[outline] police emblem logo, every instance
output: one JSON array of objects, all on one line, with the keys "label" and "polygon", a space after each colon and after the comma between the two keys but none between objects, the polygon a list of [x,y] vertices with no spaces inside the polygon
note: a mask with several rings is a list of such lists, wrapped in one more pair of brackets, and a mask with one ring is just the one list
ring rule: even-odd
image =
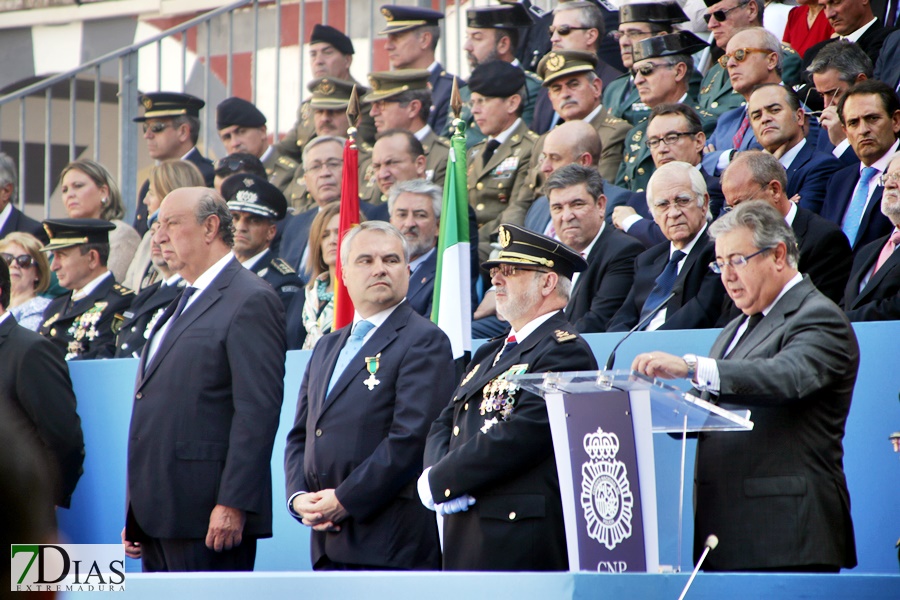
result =
[{"label": "police emblem logo", "polygon": [[394,18],[392,12],[386,7],[381,8],[381,12],[384,17],[387,21],[392,21]]},{"label": "police emblem logo", "polygon": [[508,247],[511,241],[511,236],[509,232],[501,225],[499,228],[498,235],[501,247],[505,248]]},{"label": "police emblem logo", "polygon": [[565,58],[561,55],[552,52],[547,61],[546,67],[549,72],[555,72],[561,70],[565,65]]},{"label": "police emblem logo", "polygon": [[237,202],[249,204],[254,204],[258,203],[258,199],[256,194],[249,190],[240,190],[235,194],[235,199]]},{"label": "police emblem logo", "polygon": [[612,550],[624,540],[631,537],[634,501],[625,464],[616,459],[620,444],[617,435],[611,432],[604,432],[599,426],[596,432],[584,435],[583,446],[590,459],[582,465],[581,503],[589,537],[604,545],[608,550]]},{"label": "police emblem logo", "polygon": [[376,79],[370,76],[369,79],[370,86],[373,91],[379,91],[380,87],[379,81]]},{"label": "police emblem logo", "polygon": [[576,339],[576,335],[570,332],[562,330],[555,330],[554,334],[556,341],[560,343]]},{"label": "police emblem logo", "polygon": [[253,185],[253,180],[249,178],[244,178],[242,181],[245,186],[249,187]]},{"label": "police emblem logo", "polygon": [[145,96],[142,102],[145,109],[148,110],[152,109],[153,105],[153,101],[152,98],[148,97]]},{"label": "police emblem logo", "polygon": [[319,94],[328,96],[333,94],[336,88],[333,83],[325,79],[317,86],[316,91]]}]

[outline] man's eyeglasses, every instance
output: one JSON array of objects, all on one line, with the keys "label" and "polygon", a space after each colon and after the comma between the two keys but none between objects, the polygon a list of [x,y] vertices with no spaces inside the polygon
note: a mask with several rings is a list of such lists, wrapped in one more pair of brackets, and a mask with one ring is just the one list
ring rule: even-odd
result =
[{"label": "man's eyeglasses", "polygon": [[696,199],[687,195],[683,195],[675,198],[673,203],[666,200],[657,201],[653,203],[653,209],[658,212],[663,213],[669,210],[674,203],[675,208],[684,209],[696,203]]},{"label": "man's eyeglasses", "polygon": [[737,63],[742,63],[753,53],[759,53],[770,54],[774,52],[773,50],[761,48],[740,48],[731,53],[725,54],[718,59],[719,64],[724,68],[727,68],[728,60],[733,57]]},{"label": "man's eyeglasses", "polygon": [[716,261],[709,263],[709,267],[712,272],[716,274],[721,274],[725,267],[729,266],[734,269],[741,269],[746,266],[750,259],[756,256],[773,249],[773,247],[766,247],[755,252],[747,256],[736,255],[723,262]]},{"label": "man's eyeglasses", "polygon": [[692,136],[696,135],[696,132],[671,132],[662,137],[657,137],[647,138],[646,143],[650,149],[655,149],[662,143],[668,146],[672,145],[678,142],[681,137],[686,136]]},{"label": "man's eyeglasses", "polygon": [[21,255],[15,256],[8,253],[0,253],[0,257],[5,261],[8,266],[12,266],[14,261],[20,268],[25,269],[32,267],[36,264],[34,258],[29,255]]},{"label": "man's eyeglasses", "polygon": [[879,182],[881,186],[886,187],[888,183],[892,182],[896,185],[900,186],[900,171],[897,171],[889,173],[887,172],[882,173],[879,177]]},{"label": "man's eyeglasses", "polygon": [[547,273],[547,271],[543,269],[507,264],[502,264],[495,267],[490,267],[489,274],[491,278],[495,277],[498,273],[503,275],[503,277],[508,278],[513,276],[518,272],[534,272]]},{"label": "man's eyeglasses", "polygon": [[170,122],[161,122],[155,122],[151,124],[145,123],[147,122],[142,123],[142,129],[145,135],[148,131],[154,134],[159,134],[167,128],[173,124]]},{"label": "man's eyeglasses", "polygon": [[648,77],[654,73],[657,69],[664,68],[671,68],[675,65],[671,63],[646,63],[638,67],[632,67],[632,73],[635,77],[639,74],[644,77]]},{"label": "man's eyeglasses", "polygon": [[721,23],[725,21],[729,13],[748,4],[750,0],[744,0],[732,8],[723,10],[718,10],[708,14],[703,14],[703,19],[708,26],[711,18],[715,18],[716,21]]},{"label": "man's eyeglasses", "polygon": [[578,30],[587,30],[594,29],[593,27],[573,26],[565,24],[559,26],[555,26],[551,25],[548,29],[551,36],[555,33],[558,33],[559,35],[564,37],[568,35],[573,31]]},{"label": "man's eyeglasses", "polygon": [[342,159],[336,159],[332,158],[334,159],[329,159],[323,162],[315,163],[305,170],[310,173],[316,173],[320,171],[326,167],[332,172],[336,171],[342,167],[343,163]]}]

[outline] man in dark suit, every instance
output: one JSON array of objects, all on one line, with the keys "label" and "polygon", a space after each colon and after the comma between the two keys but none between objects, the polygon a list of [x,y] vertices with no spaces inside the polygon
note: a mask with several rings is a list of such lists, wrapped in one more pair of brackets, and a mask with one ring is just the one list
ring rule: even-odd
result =
[{"label": "man in dark suit", "polygon": [[159,229],[154,236],[170,269],[177,271],[189,285],[159,318],[143,351],[136,379],[127,457],[126,524],[121,536],[128,557],[143,559],[143,571],[190,571],[253,570],[258,539],[272,536],[272,494],[270,460],[283,397],[285,345],[284,307],[270,285],[242,267],[230,252],[233,241],[231,215],[223,198],[212,189],[183,187],[167,195],[159,210]]},{"label": "man in dark suit", "polygon": [[436,245],[439,231],[443,192],[440,188],[422,179],[412,179],[394,184],[391,188],[388,201],[390,213],[390,223],[395,226],[406,239],[409,250],[410,277],[406,300],[417,313],[430,319],[432,309],[437,257]]},{"label": "man in dark suit", "polygon": [[894,252],[900,243],[900,187],[897,182],[900,175],[900,157],[895,153],[883,177],[884,190],[880,209],[895,227],[888,235],[873,241],[861,248],[855,257],[841,305],[851,321],[871,321],[900,319],[900,253]]},{"label": "man in dark suit", "polygon": [[[820,292],[836,303],[840,303],[850,271],[852,256],[849,242],[838,226],[809,210],[792,202],[785,191],[787,178],[784,168],[774,156],[758,151],[748,151],[738,156],[722,176],[722,188],[725,193],[727,204],[731,209],[748,200],[765,200],[779,212],[791,228],[799,245],[799,271],[808,277]],[[728,320],[737,316],[737,310],[733,309]]]},{"label": "man in dark suit", "polygon": [[[634,265],[635,282],[623,304],[611,320],[607,331],[629,331],[665,301],[664,307],[645,325],[644,330],[671,329],[697,329],[714,327],[723,303],[724,290],[718,277],[707,267],[714,258],[714,245],[706,236],[707,222],[712,219],[709,214],[709,197],[701,172],[689,164],[675,161],[658,168],[648,183],[648,202],[656,222],[669,243],[658,244],[638,256]],[[674,295],[666,300],[674,290]]]},{"label": "man in dark suit", "polygon": [[8,155],[0,152],[0,239],[13,232],[24,232],[35,236],[45,245],[48,241],[48,237],[40,223],[21,212],[14,204],[17,199],[18,188],[17,183],[18,178],[15,163]]},{"label": "man in dark suit", "polygon": [[384,5],[380,10],[386,21],[386,27],[377,33],[388,37],[384,47],[392,70],[427,69],[432,102],[426,121],[435,133],[444,132],[449,111],[450,99],[454,75],[447,72],[436,59],[435,54],[441,31],[439,23],[445,16],[441,12],[416,6]]},{"label": "man in dark suit", "polygon": [[50,269],[58,276],[59,284],[69,292],[56,298],[45,308],[39,333],[50,340],[64,353],[67,360],[111,358],[115,351],[115,335],[122,321],[122,314],[126,311],[134,297],[133,291],[118,284],[107,267],[109,252],[108,234],[115,226],[108,221],[97,219],[57,219],[44,221],[45,228],[49,234],[50,242],[43,250],[54,254]]},{"label": "man in dark suit", "polygon": [[883,189],[878,183],[879,176],[886,168],[890,158],[898,148],[897,136],[900,131],[900,100],[891,88],[876,80],[866,80],[850,88],[841,99],[838,108],[838,113],[851,145],[862,163],[858,165],[851,165],[836,172],[829,181],[821,216],[839,225],[847,236],[854,252],[866,244],[888,233],[893,227],[889,220],[880,212],[880,202]]},{"label": "man in dark suit", "polygon": [[841,167],[841,163],[831,155],[817,151],[812,143],[808,142],[805,135],[808,117],[794,91],[779,84],[764,84],[751,92],[748,101],[748,111],[750,122],[757,139],[766,152],[776,157],[787,173],[786,195],[800,205],[818,214],[825,196],[827,181]]},{"label": "man in dark suit", "polygon": [[[876,18],[871,2],[867,0],[824,0],[823,4],[825,14],[830,24],[839,38],[848,40],[858,45],[870,58],[873,64],[877,61],[886,37],[893,31],[893,27],[885,27],[883,18]],[[829,39],[811,46],[804,54],[803,59],[804,69],[809,66],[823,47],[837,40]]]},{"label": "man in dark suit", "polygon": [[900,31],[892,31],[885,39],[874,67],[874,77],[892,87],[896,90],[900,87]]},{"label": "man in dark suit", "polygon": [[596,169],[576,164],[571,164],[555,170],[545,185],[548,196],[551,216],[557,238],[588,261],[586,269],[573,275],[571,292],[563,314],[578,332],[587,333],[606,331],[609,321],[623,303],[634,281],[634,260],[643,250],[643,246],[636,240],[604,224],[606,198],[603,193],[603,181]]},{"label": "man in dark suit", "polygon": [[[142,95],[139,100],[145,110],[144,114],[132,120],[141,124],[149,155],[157,162],[173,159],[187,160],[197,166],[204,178],[207,186],[212,187],[214,183],[215,171],[213,163],[199,152],[196,147],[200,131],[199,111],[206,105],[204,101],[189,94],[170,92],[157,92]],[[149,189],[149,180],[145,180],[139,191],[136,214],[133,225],[141,236],[147,231],[147,208],[143,201]]]},{"label": "man in dark suit", "polygon": [[422,470],[422,456],[429,427],[449,399],[455,377],[450,344],[443,331],[416,313],[404,300],[408,286],[408,250],[403,236],[390,224],[370,220],[351,230],[341,242],[343,279],[355,309],[353,324],[327,335],[317,342],[302,382],[294,425],[286,438],[285,467],[288,508],[293,516],[311,528],[311,564],[315,570],[438,569],[441,565],[437,526],[433,515],[416,502],[415,482]]},{"label": "man in dark suit", "polygon": [[818,118],[823,133],[818,136],[816,147],[819,151],[830,153],[844,165],[858,164],[859,160],[849,142],[837,112],[839,100],[852,85],[873,77],[873,66],[871,60],[860,47],[848,41],[826,45],[811,63],[807,70],[810,75],[817,95],[821,98],[823,109]]},{"label": "man in dark suit", "polygon": [[796,240],[780,213],[765,202],[745,202],[710,226],[710,235],[716,239],[716,264],[729,295],[744,314],[729,323],[713,344],[709,358],[689,354],[681,357],[654,351],[637,355],[631,368],[650,377],[687,378],[699,389],[713,394],[718,405],[727,410],[751,409],[752,431],[701,433],[696,446],[694,553],[698,559],[708,536],[715,534],[720,541],[703,566],[709,571],[799,571],[834,572],[857,564],[849,495],[842,464],[845,426],[859,364],[859,348],[849,321],[837,306],[817,291],[809,279],[798,272]]},{"label": "man in dark suit", "polygon": [[499,238],[502,248],[497,259],[484,263],[497,290],[498,312],[512,325],[511,336],[484,343],[476,352],[451,400],[431,427],[425,451],[425,470],[419,479],[418,492],[423,505],[444,515],[443,568],[449,570],[535,571],[568,569],[568,562],[560,493],[548,418],[544,399],[507,381],[508,375],[596,369],[597,363],[589,347],[561,312],[567,303],[572,275],[588,267],[578,253],[551,239],[513,225],[501,225]]},{"label": "man in dark suit", "polygon": [[31,439],[43,450],[42,457],[47,461],[35,475],[47,480],[52,491],[54,504],[68,509],[72,494],[83,471],[84,445],[80,419],[76,411],[76,401],[67,366],[60,351],[41,336],[17,324],[15,318],[8,312],[11,290],[9,270],[6,262],[0,259],[0,365],[0,405],[5,421],[22,435]]}]

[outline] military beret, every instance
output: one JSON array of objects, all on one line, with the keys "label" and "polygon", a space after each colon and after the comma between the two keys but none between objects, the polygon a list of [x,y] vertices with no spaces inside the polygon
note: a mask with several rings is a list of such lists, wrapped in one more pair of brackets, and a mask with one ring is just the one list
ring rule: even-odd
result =
[{"label": "military beret", "polygon": [[671,25],[677,23],[687,22],[688,19],[684,12],[678,4],[674,2],[664,2],[660,3],[641,3],[625,4],[620,7],[619,12],[619,24],[638,22],[642,22],[659,24],[664,25]]},{"label": "military beret", "polygon": [[635,63],[651,58],[678,55],[689,55],[702,50],[709,45],[690,31],[679,31],[674,33],[660,36],[653,36],[636,42],[633,46],[633,59]]},{"label": "military beret", "polygon": [[188,116],[199,117],[199,112],[205,105],[204,101],[189,94],[170,92],[155,92],[141,95],[139,100],[145,111],[143,115],[133,119],[134,122],[142,122],[152,118],[169,118],[181,116]]},{"label": "military beret", "polygon": [[50,251],[85,244],[109,244],[108,235],[110,230],[115,229],[115,225],[109,221],[101,219],[78,219],[67,218],[63,219],[50,219],[43,221],[43,226],[50,239],[48,244],[43,247],[42,251]]},{"label": "military beret", "polygon": [[238,174],[230,177],[223,182],[221,187],[222,195],[226,199],[229,209],[233,211],[244,212],[276,220],[282,220],[287,212],[287,200],[281,191],[265,179],[251,174]]},{"label": "military beret", "polygon": [[482,263],[482,268],[487,269],[503,264],[507,264],[536,267],[544,267],[570,279],[575,272],[584,271],[587,267],[587,263],[581,255],[557,240],[538,234],[516,225],[502,224],[499,228],[499,240],[501,249],[497,258]]},{"label": "military beret", "polygon": [[437,26],[440,20],[444,18],[444,13],[430,9],[415,6],[385,5],[381,7],[381,12],[386,21],[386,27],[379,32],[380,36],[408,31],[423,26]]},{"label": "military beret", "polygon": [[238,97],[232,97],[223,101],[218,105],[216,110],[217,128],[219,130],[232,126],[253,127],[262,127],[266,125],[266,118],[263,114],[253,103]]},{"label": "military beret", "polygon": [[430,72],[424,69],[399,69],[401,70],[376,72],[370,73],[368,77],[372,91],[363,98],[363,102],[370,103],[380,100],[384,100],[410,90],[418,90],[431,89],[429,80]]},{"label": "military beret", "polygon": [[466,11],[467,27],[479,29],[513,29],[530,27],[533,23],[528,11],[522,4],[517,3],[505,4],[507,5],[471,8]]},{"label": "military beret", "polygon": [[310,44],[319,43],[326,43],[331,45],[340,52],[345,55],[353,55],[355,52],[351,39],[341,31],[331,26],[320,24],[315,24],[309,42]]},{"label": "military beret", "polygon": [[568,75],[590,72],[594,71],[598,63],[596,54],[589,52],[585,52],[569,50],[563,50],[549,52],[543,57],[538,66],[538,74],[543,80],[543,86],[547,86],[556,79]]},{"label": "military beret", "polygon": [[468,82],[469,90],[488,97],[497,97],[506,98],[519,92],[525,85],[525,75],[522,69],[502,60],[493,60],[479,65],[473,70]]}]

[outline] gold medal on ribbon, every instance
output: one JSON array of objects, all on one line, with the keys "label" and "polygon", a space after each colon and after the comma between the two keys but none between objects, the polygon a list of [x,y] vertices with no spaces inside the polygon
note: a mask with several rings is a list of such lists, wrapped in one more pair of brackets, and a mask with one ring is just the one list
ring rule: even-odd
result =
[{"label": "gold medal on ribbon", "polygon": [[380,382],[375,376],[379,368],[380,358],[381,353],[379,353],[372,357],[367,357],[365,358],[367,369],[369,373],[369,377],[363,382],[371,392]]}]

